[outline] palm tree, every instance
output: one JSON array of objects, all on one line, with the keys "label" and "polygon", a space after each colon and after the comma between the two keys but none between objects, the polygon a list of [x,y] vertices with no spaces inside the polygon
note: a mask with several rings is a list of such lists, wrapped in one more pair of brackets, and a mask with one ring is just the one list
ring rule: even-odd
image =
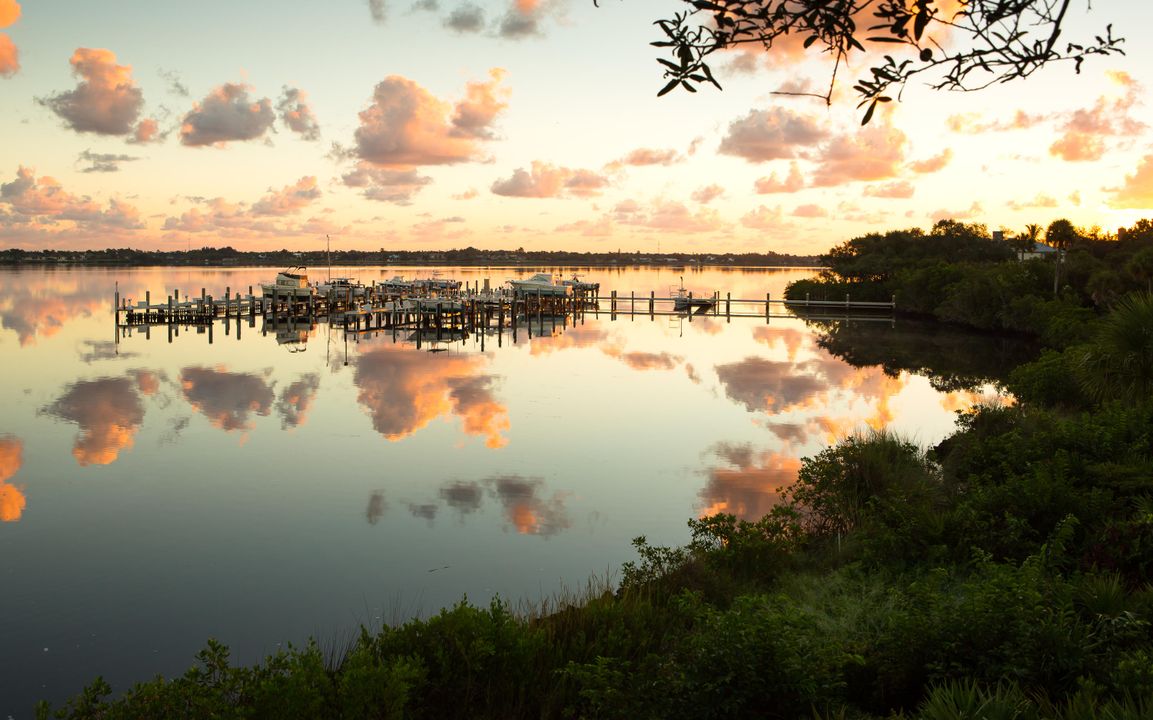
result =
[{"label": "palm tree", "polygon": [[1082,387],[1087,395],[1097,400],[1118,399],[1131,403],[1148,402],[1153,396],[1153,294],[1143,292],[1131,294],[1117,303],[1111,313],[1101,320],[1093,340],[1075,356],[1075,368]]},{"label": "palm tree", "polygon": [[1045,240],[1048,244],[1059,251],[1055,265],[1053,290],[1055,297],[1058,293],[1060,269],[1063,262],[1065,252],[1074,241],[1079,238],[1078,232],[1069,220],[1062,218],[1054,221],[1047,227]]}]

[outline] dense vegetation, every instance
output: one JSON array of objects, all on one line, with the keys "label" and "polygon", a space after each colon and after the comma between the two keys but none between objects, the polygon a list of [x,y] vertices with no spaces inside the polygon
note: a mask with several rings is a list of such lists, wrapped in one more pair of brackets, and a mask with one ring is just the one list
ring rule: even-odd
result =
[{"label": "dense vegetation", "polygon": [[1078,230],[1065,220],[1054,221],[1043,234],[1053,251],[1049,256],[1018,260],[1022,253],[1028,255],[1043,232],[1036,226],[1009,240],[993,240],[984,225],[940,221],[927,233],[917,228],[869,234],[849,240],[821,256],[820,263],[825,269],[817,278],[792,284],[786,292],[787,299],[843,300],[846,294],[857,300],[895,300],[899,310],[983,330],[1019,332],[1035,335],[1056,348],[1084,338],[1093,317],[1130,291],[1153,288],[1153,221],[1143,220],[1111,237],[1096,230]]},{"label": "dense vegetation", "polygon": [[[957,433],[929,449],[885,433],[850,437],[804,461],[796,482],[769,515],[752,522],[721,515],[690,521],[691,542],[683,547],[655,547],[637,538],[638,560],[624,566],[620,585],[524,618],[499,601],[479,608],[464,601],[434,617],[369,632],[336,658],[313,644],[279,653],[256,667],[233,667],[225,648],[211,641],[184,677],[143,683],[114,700],[99,679],[59,712],[59,718],[681,718],[989,718],[1132,719],[1153,717],[1153,297],[1145,287],[1121,294],[1137,277],[1119,283],[1110,301],[1083,305],[1077,279],[1067,283],[1058,299],[1021,295],[1072,307],[1065,333],[1044,333],[1063,342],[1016,369],[1006,381],[1019,403],[976,408],[959,416]],[[960,272],[980,266],[1005,279],[1053,268],[983,255],[987,248],[976,243]],[[890,272],[861,258],[861,282],[881,284],[924,269],[909,263]],[[951,372],[946,382],[962,383],[968,369]],[[838,338],[844,352],[852,349],[849,335]]]}]

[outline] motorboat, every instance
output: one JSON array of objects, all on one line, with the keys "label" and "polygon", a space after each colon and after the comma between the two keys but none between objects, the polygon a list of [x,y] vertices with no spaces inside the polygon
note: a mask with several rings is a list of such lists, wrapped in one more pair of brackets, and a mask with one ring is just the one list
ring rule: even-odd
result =
[{"label": "motorboat", "polygon": [[436,272],[431,277],[414,280],[413,285],[420,289],[429,292],[440,292],[455,291],[460,289],[462,284],[460,280],[440,277]]},{"label": "motorboat", "polygon": [[391,279],[377,283],[377,287],[388,293],[404,294],[409,293],[417,289],[415,282],[406,280],[401,276],[397,275]]},{"label": "motorboat", "polygon": [[674,311],[679,312],[704,312],[711,308],[717,303],[713,296],[694,298],[691,293],[683,285],[683,277],[681,287],[672,289],[672,295]]},{"label": "motorboat", "polygon": [[574,274],[572,278],[563,281],[562,285],[570,287],[576,293],[595,293],[599,292],[599,283],[586,282],[581,280],[580,275]]},{"label": "motorboat", "polygon": [[308,275],[304,266],[294,266],[278,273],[273,283],[266,283],[262,284],[263,297],[276,299],[305,300],[313,296],[315,290],[309,283]]},{"label": "motorboat", "polygon": [[568,294],[569,286],[565,284],[555,284],[552,273],[537,273],[526,279],[516,279],[507,281],[514,291],[522,295],[562,296]]},{"label": "motorboat", "polygon": [[351,298],[355,299],[364,298],[368,292],[365,286],[354,279],[350,278],[339,277],[330,279],[315,286],[316,290],[319,295],[341,299]]}]

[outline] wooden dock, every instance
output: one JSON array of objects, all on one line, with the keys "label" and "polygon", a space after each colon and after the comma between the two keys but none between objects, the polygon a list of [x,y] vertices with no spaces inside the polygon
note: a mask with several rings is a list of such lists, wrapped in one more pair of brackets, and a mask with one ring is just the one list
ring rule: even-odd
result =
[{"label": "wooden dock", "polygon": [[321,320],[350,334],[387,330],[415,332],[415,338],[443,338],[495,332],[499,343],[504,329],[516,334],[523,326],[530,335],[580,322],[588,315],[617,317],[680,317],[692,322],[694,318],[763,318],[765,322],[799,315],[813,319],[839,319],[843,317],[892,319],[896,302],[839,301],[774,299],[767,292],[763,299],[732,298],[730,293],[693,298],[691,293],[678,297],[658,297],[652,290],[646,295],[581,291],[556,294],[500,288],[490,289],[488,280],[454,290],[429,293],[400,292],[382,285],[359,286],[342,294],[255,295],[251,286],[246,294],[227,288],[223,298],[212,298],[202,287],[199,296],[182,296],[178,290],[155,304],[149,291],[143,300],[123,299],[116,290],[115,312],[118,335],[127,329],[167,326],[170,340],[180,327],[194,327],[212,337],[212,325],[223,319],[227,334],[234,319],[239,337],[242,319],[252,328],[259,316],[267,329],[291,328],[298,325],[311,326]]}]

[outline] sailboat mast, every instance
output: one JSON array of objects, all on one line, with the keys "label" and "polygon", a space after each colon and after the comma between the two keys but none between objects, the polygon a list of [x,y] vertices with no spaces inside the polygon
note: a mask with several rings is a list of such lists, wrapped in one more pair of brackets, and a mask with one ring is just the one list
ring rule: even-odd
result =
[{"label": "sailboat mast", "polygon": [[331,241],[330,236],[326,234],[327,248],[328,280],[331,281]]}]

